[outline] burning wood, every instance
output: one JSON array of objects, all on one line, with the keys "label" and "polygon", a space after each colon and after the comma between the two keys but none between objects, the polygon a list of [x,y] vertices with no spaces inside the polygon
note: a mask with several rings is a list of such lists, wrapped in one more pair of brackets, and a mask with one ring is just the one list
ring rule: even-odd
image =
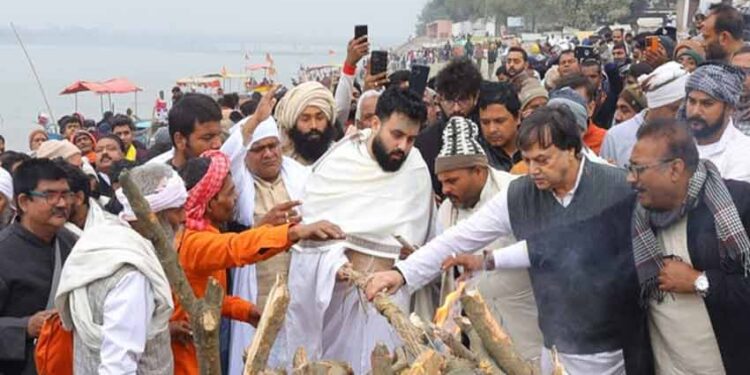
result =
[{"label": "burning wood", "polygon": [[[437,327],[443,329],[447,330],[454,334],[459,332],[459,328],[453,324],[452,319],[448,319],[451,313],[462,294],[465,287],[465,282],[459,282],[456,290],[450,293],[446,296],[444,304],[437,309],[433,320]],[[446,327],[446,323],[452,326],[453,327]]]}]

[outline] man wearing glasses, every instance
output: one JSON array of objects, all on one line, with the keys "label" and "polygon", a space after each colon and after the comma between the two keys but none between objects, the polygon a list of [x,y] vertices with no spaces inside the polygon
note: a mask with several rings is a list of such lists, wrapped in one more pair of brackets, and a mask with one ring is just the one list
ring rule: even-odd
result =
[{"label": "man wearing glasses", "polygon": [[415,145],[419,150],[427,165],[432,179],[432,185],[434,192],[442,198],[442,187],[434,171],[434,162],[442,147],[442,136],[445,125],[451,117],[457,116],[467,118],[478,123],[478,114],[476,110],[482,78],[480,71],[472,61],[466,58],[459,58],[451,61],[436,76],[437,103],[440,108],[440,114],[437,119],[436,125],[425,128],[416,139]]},{"label": "man wearing glasses", "polygon": [[639,130],[628,168],[628,181],[638,193],[638,203],[633,213],[632,238],[634,260],[641,291],[640,303],[648,312],[649,332],[657,373],[673,373],[676,369],[693,374],[747,374],[750,369],[749,345],[750,325],[747,314],[750,303],[750,242],[747,229],[750,225],[750,184],[725,179],[711,162],[699,159],[698,151],[687,126],[679,120],[660,119],[646,122]]},{"label": "man wearing glasses", "polygon": [[32,159],[22,163],[14,173],[14,194],[19,220],[0,232],[0,307],[0,367],[4,374],[35,374],[34,355],[34,346],[43,322],[56,312],[52,309],[61,267],[78,238],[63,227],[68,220],[74,196],[70,189],[65,171],[48,159]]},{"label": "man wearing glasses", "polygon": [[711,63],[700,66],[689,77],[686,84],[686,96],[685,106],[687,121],[696,143],[700,158],[709,160],[717,167],[723,178],[741,181],[750,182],[750,159],[747,155],[750,151],[750,138],[736,128],[732,117],[738,106],[743,89],[745,75],[740,68],[721,63]]}]

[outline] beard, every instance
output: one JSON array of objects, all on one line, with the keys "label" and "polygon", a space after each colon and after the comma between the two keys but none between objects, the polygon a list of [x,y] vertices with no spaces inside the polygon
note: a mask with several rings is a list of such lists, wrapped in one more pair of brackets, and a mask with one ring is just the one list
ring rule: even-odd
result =
[{"label": "beard", "polygon": [[304,159],[313,162],[317,161],[328,149],[334,137],[334,130],[332,124],[327,124],[325,131],[321,132],[317,129],[313,129],[306,133],[302,133],[296,126],[291,129],[289,133],[290,138],[294,146],[296,152],[300,154]]},{"label": "beard", "polygon": [[[407,155],[401,150],[397,149],[389,152],[385,147],[378,136],[375,136],[372,146],[374,156],[381,169],[386,172],[394,172],[398,171],[405,161]],[[396,159],[392,157],[400,157]]]},{"label": "beard", "polygon": [[724,61],[728,60],[729,54],[722,48],[720,44],[715,42],[710,42],[712,43],[707,43],[705,47],[706,47],[705,51],[706,55],[706,61],[711,60]]},{"label": "beard", "polygon": [[715,122],[709,125],[708,122],[702,118],[698,116],[692,116],[687,119],[690,129],[696,139],[701,139],[708,138],[712,136],[721,131],[724,124],[725,110],[722,110],[720,118]]}]

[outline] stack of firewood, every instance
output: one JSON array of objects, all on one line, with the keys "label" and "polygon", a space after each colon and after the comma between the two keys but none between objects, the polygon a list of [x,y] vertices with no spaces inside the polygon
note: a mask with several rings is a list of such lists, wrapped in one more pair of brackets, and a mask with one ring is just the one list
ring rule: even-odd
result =
[{"label": "stack of firewood", "polygon": [[[462,291],[460,301],[466,317],[457,317],[454,322],[472,343],[481,343],[468,348],[462,344],[459,334],[448,332],[433,324],[424,322],[415,316],[409,317],[384,293],[378,294],[372,301],[378,312],[386,318],[400,337],[403,345],[392,353],[383,345],[378,345],[371,354],[372,375],[461,374],[503,374],[514,375],[541,374],[538,365],[524,360],[517,352],[509,336],[493,318],[481,295],[475,290]],[[120,179],[124,191],[138,220],[134,225],[134,229],[151,241],[172,288],[190,317],[201,375],[221,375],[218,344],[220,313],[223,290],[214,279],[210,279],[206,294],[201,299],[195,296],[179,263],[173,242],[169,239],[137,187],[124,172]],[[244,374],[286,374],[286,369],[267,369],[266,364],[272,347],[285,317],[290,297],[285,278],[277,275],[276,282],[270,293],[260,321],[246,356]],[[334,374],[352,374],[349,364],[333,361],[309,361],[303,347],[299,348],[294,356],[292,375]],[[368,276],[347,267],[340,273],[357,287],[364,290]],[[554,375],[563,375],[564,371],[553,349]]]}]

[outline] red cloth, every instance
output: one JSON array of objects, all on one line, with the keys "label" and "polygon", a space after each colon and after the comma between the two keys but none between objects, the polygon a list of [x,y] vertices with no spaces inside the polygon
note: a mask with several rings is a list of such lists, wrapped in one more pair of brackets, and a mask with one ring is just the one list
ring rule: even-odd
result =
[{"label": "red cloth", "polygon": [[354,76],[356,72],[356,66],[349,65],[349,64],[345,62],[342,69],[344,74],[350,76]]},{"label": "red cloth", "polygon": [[209,225],[204,216],[208,203],[221,189],[225,179],[229,172],[229,160],[225,154],[219,150],[207,150],[200,157],[207,158],[211,160],[207,173],[203,177],[199,182],[188,191],[188,197],[185,204],[186,220],[186,228],[202,231]]},{"label": "red cloth", "polygon": [[583,134],[583,140],[584,144],[598,155],[599,155],[607,131],[606,130],[595,125],[593,122],[589,121],[589,125],[587,131]]}]

